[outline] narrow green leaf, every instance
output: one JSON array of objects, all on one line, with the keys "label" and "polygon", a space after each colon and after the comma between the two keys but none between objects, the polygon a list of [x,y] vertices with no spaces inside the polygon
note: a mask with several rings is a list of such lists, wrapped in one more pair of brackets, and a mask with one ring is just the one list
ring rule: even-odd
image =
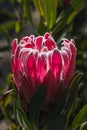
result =
[{"label": "narrow green leaf", "polygon": [[82,122],[80,129],[81,130],[87,130],[87,121],[83,123]]},{"label": "narrow green leaf", "polygon": [[33,0],[35,5],[39,12],[41,16],[44,16],[44,2],[46,1],[40,0]]},{"label": "narrow green leaf", "polygon": [[21,102],[19,97],[17,88],[11,78],[11,84],[14,90],[14,92],[15,100],[14,105],[15,109],[14,107],[15,118],[16,122],[21,126],[23,130],[29,130],[27,129],[31,130],[35,130],[34,127],[27,117],[22,107]]},{"label": "narrow green leaf", "polygon": [[25,113],[22,108],[19,96],[17,97],[19,98],[16,98],[15,106],[16,114],[15,112],[16,115],[15,116],[17,120],[20,125],[21,127],[22,125],[23,130],[29,130],[27,129],[31,130],[35,130],[34,127],[27,117]]},{"label": "narrow green leaf", "polygon": [[30,0],[24,0],[24,8],[26,19],[30,21],[32,25],[33,23],[33,21],[31,11],[31,5],[30,7],[31,3],[30,5]]},{"label": "narrow green leaf", "polygon": [[19,20],[10,20],[12,21],[5,22],[0,24],[0,29],[4,30],[2,29],[4,28],[8,30],[11,30],[14,26],[15,28],[15,22]]},{"label": "narrow green leaf", "polygon": [[87,105],[85,105],[77,115],[73,121],[71,126],[73,130],[74,129],[77,127],[79,127],[77,126],[83,123],[83,122],[87,121]]},{"label": "narrow green leaf", "polygon": [[44,32],[49,32],[49,31],[46,26],[45,26],[43,21],[45,20],[41,17],[37,31],[38,33],[38,35],[44,35],[46,33]]},{"label": "narrow green leaf", "polygon": [[33,123],[33,124],[37,126],[40,112],[42,106],[45,99],[46,93],[46,87],[43,85],[41,86],[40,87],[37,91],[34,97],[31,102],[29,109],[30,118]]},{"label": "narrow green leaf", "polygon": [[3,102],[3,104],[5,108],[10,104],[12,100],[12,97],[9,93],[6,97],[6,98]]},{"label": "narrow green leaf", "polygon": [[14,90],[14,95],[16,99],[18,97],[18,93],[17,88],[14,83],[12,79],[11,80],[11,85]]},{"label": "narrow green leaf", "polygon": [[47,25],[48,28],[51,29],[56,21],[57,5],[57,1],[55,0],[46,0],[45,10],[45,14]]},{"label": "narrow green leaf", "polygon": [[69,6],[67,7],[69,8],[67,8],[59,15],[57,20],[56,23],[57,23],[52,31],[52,34],[54,34],[62,30],[67,24],[73,20],[78,12],[86,5],[87,1],[85,0],[72,0]]},{"label": "narrow green leaf", "polygon": [[15,25],[15,29],[16,33],[19,33],[21,29],[20,25],[20,21],[17,21]]},{"label": "narrow green leaf", "polygon": [[71,83],[69,93],[67,97],[66,102],[64,108],[64,112],[69,113],[67,112],[72,111],[69,109],[72,109],[72,106],[76,98],[79,87],[78,88],[78,83],[82,75],[81,71],[80,73],[79,71],[74,77]]}]

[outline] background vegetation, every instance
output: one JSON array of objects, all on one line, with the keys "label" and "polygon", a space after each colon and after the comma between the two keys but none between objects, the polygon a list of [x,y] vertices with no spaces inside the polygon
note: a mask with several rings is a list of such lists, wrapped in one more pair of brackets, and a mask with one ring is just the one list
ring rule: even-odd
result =
[{"label": "background vegetation", "polygon": [[[12,127],[12,130],[18,129],[15,122],[13,113],[14,109],[13,104],[14,100],[14,96],[10,82],[11,74],[10,60],[11,50],[12,40],[17,37],[20,41],[21,37],[23,37],[27,35],[33,34],[37,36],[38,35],[42,35],[46,32],[50,32],[54,38],[60,48],[61,42],[61,38],[65,37],[69,39],[74,39],[76,43],[76,46],[78,50],[76,65],[76,71],[80,71],[84,74],[80,80],[81,80],[80,86],[77,97],[77,108],[74,113],[78,113],[83,106],[87,104],[87,0],[6,0],[0,0],[0,130],[6,130],[3,128],[1,128],[2,124],[2,121],[6,122],[7,126],[5,127]],[[73,120],[73,117],[70,119]]]}]

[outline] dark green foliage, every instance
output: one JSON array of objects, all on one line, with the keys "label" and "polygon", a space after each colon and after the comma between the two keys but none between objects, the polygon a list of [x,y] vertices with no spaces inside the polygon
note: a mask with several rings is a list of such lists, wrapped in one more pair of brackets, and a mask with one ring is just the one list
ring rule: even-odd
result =
[{"label": "dark green foliage", "polygon": [[[11,54],[11,44],[13,37],[17,37],[19,40],[21,36],[25,36],[26,24],[29,28],[27,30],[27,34],[32,32],[36,35],[42,35],[46,32],[50,32],[53,36],[58,45],[59,46],[60,46],[60,42],[62,37],[65,37],[69,39],[73,38],[76,41],[77,53],[76,70],[79,70],[80,72],[76,74],[71,83],[70,88],[70,89],[65,91],[61,96],[58,102],[59,103],[54,104],[50,110],[47,114],[45,121],[40,124],[39,120],[41,115],[41,111],[46,92],[46,87],[42,85],[41,87],[36,93],[30,105],[29,112],[29,117],[27,116],[22,107],[21,103],[16,87],[13,82],[12,80],[12,76],[10,73],[7,78],[7,82],[3,85],[1,84],[1,80],[3,75],[0,69],[0,78],[1,76],[0,83],[0,119],[8,120],[10,121],[12,125],[10,126],[12,130],[38,130],[38,126],[41,130],[43,126],[43,130],[79,130],[86,130],[87,128],[87,30],[86,32],[87,24],[87,0],[71,0],[69,4],[70,5],[65,6],[64,4],[64,0],[7,0],[9,1],[4,0],[0,0],[0,41],[3,37],[7,40],[8,44],[2,47],[0,43],[0,54],[4,54],[5,52],[10,51]],[[37,10],[39,14],[38,19],[38,25],[34,19],[34,12]],[[2,62],[3,57],[0,55],[0,62]],[[13,108],[15,112],[15,116],[13,116]],[[31,25],[34,28],[33,32],[31,29]],[[79,81],[80,79],[80,83],[79,85]],[[10,58],[9,61],[10,63]],[[83,77],[82,75],[83,72]]]}]

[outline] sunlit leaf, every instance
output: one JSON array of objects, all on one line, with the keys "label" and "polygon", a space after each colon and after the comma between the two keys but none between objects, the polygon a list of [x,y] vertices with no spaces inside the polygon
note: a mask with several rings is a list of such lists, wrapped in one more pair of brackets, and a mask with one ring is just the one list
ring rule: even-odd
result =
[{"label": "sunlit leaf", "polygon": [[51,29],[56,21],[57,5],[57,0],[46,0],[45,9],[45,14],[47,25],[48,28]]},{"label": "sunlit leaf", "polygon": [[73,121],[71,126],[72,128],[73,129],[77,127],[79,125],[86,121],[87,121],[87,105],[85,105],[77,115]]},{"label": "sunlit leaf", "polygon": [[[50,29],[51,29],[56,21],[57,7],[57,5],[58,1],[56,0],[44,0],[46,1],[42,0],[36,0],[38,1],[34,0],[34,2],[41,16],[43,16],[44,19],[49,30]],[[43,20],[43,22],[44,22],[44,21]]]},{"label": "sunlit leaf", "polygon": [[72,0],[70,4],[58,17],[57,22],[56,20],[57,23],[52,31],[53,35],[54,34],[57,32],[58,32],[66,26],[67,23],[68,25],[68,22],[71,22],[79,11],[84,7],[87,2],[86,0],[81,0],[83,1],[77,0]]},{"label": "sunlit leaf", "polygon": [[44,16],[44,2],[46,1],[42,0],[33,0],[35,5],[39,12],[41,16]]},{"label": "sunlit leaf", "polygon": [[[19,97],[17,88],[13,82],[11,78],[11,83],[11,84],[14,90],[14,94],[15,98],[14,106],[15,108],[14,109],[15,119],[20,126],[21,126],[23,130],[29,129],[30,130],[34,130],[34,128],[32,124],[27,117],[27,116],[22,107],[21,102]],[[9,80],[11,77],[9,74]]]},{"label": "sunlit leaf", "polygon": [[24,111],[22,107],[20,99],[18,94],[17,89],[13,82],[12,81],[12,85],[14,89],[14,92],[15,96],[14,94],[15,98],[15,105],[14,103],[15,107],[14,105],[15,109],[14,110],[15,118],[17,122],[22,128],[24,130],[29,130],[27,129],[31,130],[34,130],[34,128],[32,124],[27,117],[27,116]]},{"label": "sunlit leaf", "polygon": [[87,128],[87,121],[83,123],[82,123],[80,127],[80,130],[86,130]]},{"label": "sunlit leaf", "polygon": [[30,0],[24,0],[24,6],[25,16],[27,20],[28,20],[33,24],[32,16],[31,11],[31,5]]},{"label": "sunlit leaf", "polygon": [[8,94],[3,102],[4,104],[3,103],[4,107],[6,107],[10,104],[12,100],[12,96],[9,94]]}]

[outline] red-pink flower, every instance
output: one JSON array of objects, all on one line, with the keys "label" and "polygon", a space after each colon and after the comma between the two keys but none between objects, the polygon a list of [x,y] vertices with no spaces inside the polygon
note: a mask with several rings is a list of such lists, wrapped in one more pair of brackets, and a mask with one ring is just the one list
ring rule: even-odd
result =
[{"label": "red-pink flower", "polygon": [[56,98],[60,96],[61,92],[62,92],[67,88],[69,87],[69,83],[74,73],[75,68],[76,54],[77,51],[74,42],[74,40],[69,40],[64,38],[63,41],[61,49],[58,48],[55,41],[49,33],[45,33],[45,35],[43,36],[39,36],[35,38],[34,35],[24,37],[20,42],[18,45],[18,39],[14,39],[12,47],[12,51],[11,62],[12,67],[13,79],[18,89],[20,96],[21,94],[22,99],[29,103],[32,99],[35,93],[41,85],[41,84],[45,84],[47,88],[46,100],[45,102],[46,104],[52,101],[52,100],[56,100]]}]

